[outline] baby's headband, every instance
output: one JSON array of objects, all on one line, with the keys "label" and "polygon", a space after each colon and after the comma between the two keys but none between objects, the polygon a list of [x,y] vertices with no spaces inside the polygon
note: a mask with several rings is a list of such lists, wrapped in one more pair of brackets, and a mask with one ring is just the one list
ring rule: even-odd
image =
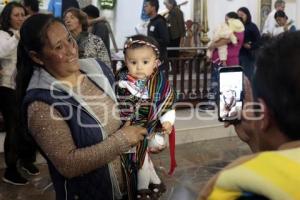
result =
[{"label": "baby's headband", "polygon": [[124,46],[124,50],[126,50],[126,49],[131,47],[134,44],[139,44],[148,46],[153,48],[155,51],[158,57],[160,53],[158,48],[154,45],[148,42],[141,40],[132,40],[132,38],[129,38],[126,42]]}]

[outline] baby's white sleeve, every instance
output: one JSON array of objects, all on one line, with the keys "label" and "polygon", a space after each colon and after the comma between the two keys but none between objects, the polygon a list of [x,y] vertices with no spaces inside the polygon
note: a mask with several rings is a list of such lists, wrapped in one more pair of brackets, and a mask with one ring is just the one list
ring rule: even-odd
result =
[{"label": "baby's white sleeve", "polygon": [[174,125],[176,116],[175,109],[174,109],[172,110],[171,110],[165,113],[165,114],[160,117],[160,121],[161,123],[168,122],[169,122],[173,125]]}]

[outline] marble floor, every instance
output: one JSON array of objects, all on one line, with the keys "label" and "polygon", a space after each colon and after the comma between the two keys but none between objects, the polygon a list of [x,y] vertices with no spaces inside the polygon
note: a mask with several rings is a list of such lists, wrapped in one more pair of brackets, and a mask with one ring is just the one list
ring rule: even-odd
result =
[{"label": "marble floor", "polygon": [[[248,146],[243,143],[236,137],[228,137],[226,138],[203,141],[176,146],[176,151],[177,167],[173,176],[169,176],[167,173],[169,168],[169,152],[166,148],[162,153],[152,156],[154,162],[158,172],[168,187],[166,192],[161,199],[166,200],[191,200],[196,199],[198,193],[208,179],[231,161],[240,156],[251,153]],[[40,159],[38,166],[41,172],[40,176],[33,177],[25,176],[30,179],[30,184],[23,186],[13,186],[0,181],[0,200],[53,200],[55,197],[49,176],[46,164]],[[0,157],[0,178],[3,174],[3,153]]]}]

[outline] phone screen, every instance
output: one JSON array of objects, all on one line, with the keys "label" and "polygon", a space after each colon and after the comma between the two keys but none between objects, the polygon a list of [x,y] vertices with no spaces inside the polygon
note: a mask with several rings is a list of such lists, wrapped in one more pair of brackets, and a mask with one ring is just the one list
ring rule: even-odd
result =
[{"label": "phone screen", "polygon": [[232,67],[228,68],[221,68],[219,72],[220,72],[219,81],[219,95],[218,102],[219,111],[218,113],[220,122],[221,121],[236,121],[241,119],[241,114],[243,103],[243,75],[242,68],[240,67]]}]

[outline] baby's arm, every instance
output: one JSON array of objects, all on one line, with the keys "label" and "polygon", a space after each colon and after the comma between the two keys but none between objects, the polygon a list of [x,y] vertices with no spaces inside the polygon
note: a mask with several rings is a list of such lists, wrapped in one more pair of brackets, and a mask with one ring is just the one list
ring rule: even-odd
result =
[{"label": "baby's arm", "polygon": [[236,44],[237,44],[237,38],[233,32],[231,35],[230,33],[230,38],[229,38],[231,42],[231,43]]},{"label": "baby's arm", "polygon": [[174,125],[176,114],[175,115],[175,110],[174,109],[167,111],[165,114],[160,117],[160,121],[162,125],[163,130],[168,134],[170,134],[172,130],[173,125]]}]

